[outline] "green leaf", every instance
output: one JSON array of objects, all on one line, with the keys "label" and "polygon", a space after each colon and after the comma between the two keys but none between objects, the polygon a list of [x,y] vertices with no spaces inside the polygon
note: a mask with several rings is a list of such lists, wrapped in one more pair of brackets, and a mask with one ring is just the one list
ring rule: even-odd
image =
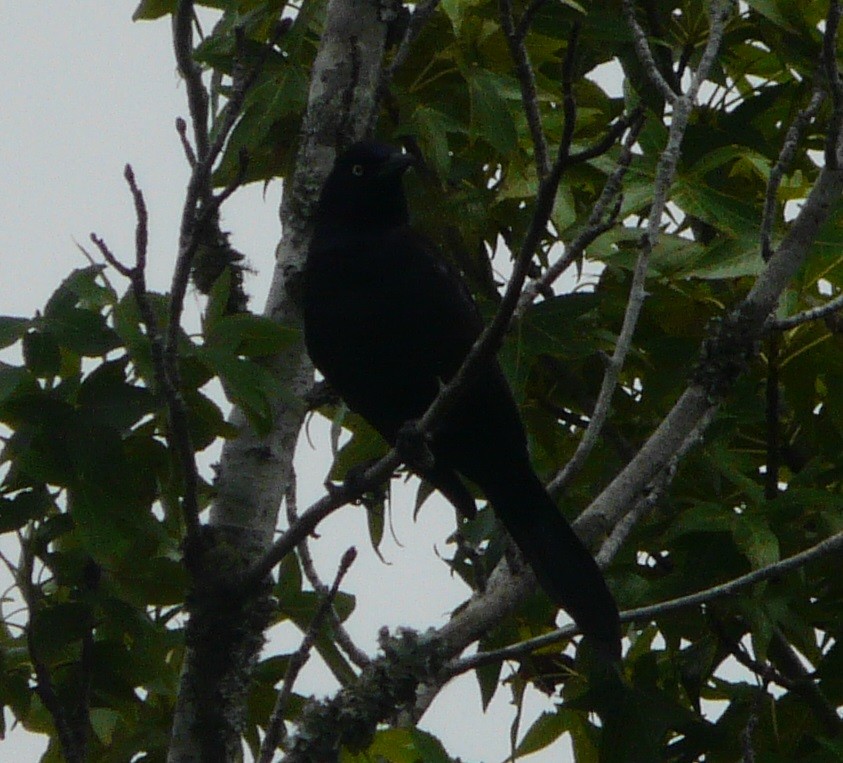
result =
[{"label": "green leaf", "polygon": [[410,124],[425,158],[440,178],[447,178],[451,165],[451,158],[449,147],[448,133],[453,131],[460,126],[451,117],[432,107],[422,105],[415,109],[410,119]]},{"label": "green leaf", "polygon": [[[7,399],[14,395],[19,389],[25,385],[32,389],[35,384],[33,376],[24,368],[10,365],[0,362],[0,404],[4,403]],[[6,420],[6,418],[0,412],[0,420]]]},{"label": "green leaf", "polygon": [[49,379],[59,375],[61,367],[61,353],[58,343],[52,333],[39,331],[28,331],[23,338],[23,351],[24,359],[28,369],[36,376]]},{"label": "green leaf", "polygon": [[74,307],[52,312],[52,316],[44,324],[54,335],[60,345],[82,356],[96,357],[104,355],[121,344],[119,337],[107,324],[103,315],[87,309]]},{"label": "green leaf", "polygon": [[481,6],[484,0],[442,0],[441,4],[444,11],[450,20],[455,32],[459,35],[466,13],[472,8]]},{"label": "green leaf", "polygon": [[52,500],[46,490],[40,489],[21,491],[11,499],[0,497],[0,533],[10,532],[19,529],[31,520],[42,518],[53,505]]},{"label": "green leaf", "polygon": [[756,206],[721,190],[705,185],[692,178],[678,178],[674,186],[672,199],[686,212],[708,223],[733,238],[745,236],[757,226],[757,210]]},{"label": "green leaf", "polygon": [[471,109],[471,135],[473,139],[482,139],[502,154],[506,155],[515,150],[517,142],[517,134],[514,121],[507,102],[501,95],[501,77],[483,69],[470,69],[466,76],[469,86]]},{"label": "green leaf", "polygon": [[559,739],[568,729],[567,720],[558,712],[543,712],[533,723],[526,733],[516,749],[516,756],[522,756],[531,754],[547,747]]},{"label": "green leaf", "polygon": [[774,0],[747,0],[747,5],[777,25],[789,31],[796,31],[788,22],[787,18],[783,15],[779,8],[779,3]]},{"label": "green leaf", "polygon": [[10,316],[0,316],[0,349],[10,346],[22,338],[31,324],[29,319]]},{"label": "green leaf", "polygon": [[270,371],[254,362],[240,357],[220,348],[206,346],[198,349],[197,355],[218,375],[229,400],[241,408],[251,423],[259,433],[267,433],[271,425],[272,413],[272,400],[285,396],[289,403],[300,405],[292,396],[287,396],[276,378]]},{"label": "green leaf", "polygon": [[246,313],[224,316],[216,320],[206,336],[206,347],[222,348],[232,353],[252,357],[262,357],[274,355],[289,347],[302,339],[300,331],[267,318]]},{"label": "green leaf", "polygon": [[419,729],[391,728],[377,731],[371,744],[365,752],[355,756],[344,750],[341,760],[345,763],[365,763],[375,760],[387,763],[453,763],[440,741],[432,735]]},{"label": "green leaf", "polygon": [[99,741],[106,746],[111,746],[114,733],[121,720],[121,715],[117,712],[108,708],[98,707],[91,708],[89,716],[91,725]]},{"label": "green leaf", "polygon": [[154,412],[157,407],[154,397],[148,389],[126,383],[126,358],[103,363],[86,377],[79,390],[77,401],[82,410],[83,415],[90,416],[94,420],[119,432],[126,432],[145,415]]},{"label": "green leaf", "polygon": [[735,523],[733,534],[736,545],[749,560],[754,570],[774,563],[780,560],[779,540],[764,520],[760,518],[743,515]]},{"label": "green leaf", "polygon": [[111,288],[100,283],[101,274],[105,266],[97,265],[75,270],[64,280],[56,291],[50,297],[44,310],[44,316],[50,320],[61,320],[68,310],[77,306],[96,313],[106,306],[113,305],[116,301],[116,296]]},{"label": "green leaf", "polygon": [[85,604],[74,602],[49,604],[35,611],[32,616],[32,634],[35,648],[43,660],[51,661],[60,656],[69,646],[83,637],[90,629],[92,624],[90,611]]},{"label": "green leaf", "polygon": [[518,337],[519,351],[526,352],[531,356],[547,354],[569,358],[573,356],[588,356],[594,353],[593,337],[571,329],[579,325],[581,320],[599,305],[599,297],[593,293],[573,293],[550,298],[529,307],[525,312],[518,329]]},{"label": "green leaf", "polygon": [[141,0],[132,16],[132,21],[147,20],[155,20],[165,15],[174,13],[177,5],[177,0]]}]

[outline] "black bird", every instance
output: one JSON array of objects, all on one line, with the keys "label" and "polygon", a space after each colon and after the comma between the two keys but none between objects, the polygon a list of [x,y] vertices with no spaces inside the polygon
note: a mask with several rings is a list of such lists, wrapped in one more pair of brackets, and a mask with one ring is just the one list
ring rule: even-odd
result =
[{"label": "black bird", "polygon": [[[367,420],[392,445],[405,424],[422,416],[443,383],[454,375],[484,326],[472,298],[461,278],[443,262],[433,242],[410,228],[407,203],[402,184],[403,172],[413,163],[410,157],[382,144],[365,142],[355,144],[338,158],[321,192],[305,271],[304,322],[307,349],[314,364],[351,409]],[[594,560],[550,498],[531,466],[523,427],[510,388],[495,358],[484,363],[473,383],[432,436],[433,467],[416,470],[446,496],[465,517],[474,515],[475,502],[461,478],[466,478],[481,489],[550,597],[570,615],[601,652],[620,656],[620,630],[617,607]]]}]

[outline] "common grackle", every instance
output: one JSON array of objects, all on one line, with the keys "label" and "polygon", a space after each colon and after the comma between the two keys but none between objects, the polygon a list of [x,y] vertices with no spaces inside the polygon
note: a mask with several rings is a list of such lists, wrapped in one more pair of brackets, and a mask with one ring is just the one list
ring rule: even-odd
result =
[{"label": "common grackle", "polygon": [[[464,281],[442,260],[433,242],[411,229],[401,176],[413,162],[408,156],[380,143],[366,142],[353,145],[337,159],[319,198],[304,280],[304,324],[307,349],[315,365],[352,410],[363,416],[389,443],[395,443],[407,422],[420,418],[439,391],[439,385],[452,377],[482,330],[482,321]],[[442,492],[464,516],[473,516],[476,504],[462,477],[480,488],[553,601],[568,611],[597,649],[616,658],[620,653],[620,631],[617,607],[596,563],[552,501],[531,466],[524,431],[510,388],[495,358],[487,360],[430,440],[433,463],[416,470]]]}]

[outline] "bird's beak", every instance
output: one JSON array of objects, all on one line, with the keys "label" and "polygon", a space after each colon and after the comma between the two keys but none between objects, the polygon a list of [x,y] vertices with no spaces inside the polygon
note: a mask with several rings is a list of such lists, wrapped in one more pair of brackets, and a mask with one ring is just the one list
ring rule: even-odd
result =
[{"label": "bird's beak", "polygon": [[400,175],[410,167],[416,164],[416,160],[411,154],[401,153],[396,151],[390,155],[380,168],[379,175],[386,176]]}]

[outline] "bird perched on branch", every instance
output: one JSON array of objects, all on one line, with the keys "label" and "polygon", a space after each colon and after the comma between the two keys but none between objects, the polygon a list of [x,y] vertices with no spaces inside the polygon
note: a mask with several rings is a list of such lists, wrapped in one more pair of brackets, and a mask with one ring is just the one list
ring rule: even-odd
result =
[{"label": "bird perched on branch", "polygon": [[[432,242],[409,227],[408,207],[402,184],[403,172],[413,163],[411,157],[376,142],[355,143],[337,159],[320,195],[305,273],[304,316],[306,346],[315,365],[353,411],[361,415],[392,445],[401,437],[406,424],[422,417],[443,383],[453,376],[484,327],[472,298],[462,279],[444,263]],[[550,598],[567,611],[599,650],[616,658],[620,653],[620,631],[617,607],[594,560],[550,498],[531,466],[523,427],[512,393],[495,357],[485,360],[452,410],[430,436],[429,450],[433,460],[409,465],[444,494],[464,516],[473,516],[476,505],[463,477],[481,489]]]}]

